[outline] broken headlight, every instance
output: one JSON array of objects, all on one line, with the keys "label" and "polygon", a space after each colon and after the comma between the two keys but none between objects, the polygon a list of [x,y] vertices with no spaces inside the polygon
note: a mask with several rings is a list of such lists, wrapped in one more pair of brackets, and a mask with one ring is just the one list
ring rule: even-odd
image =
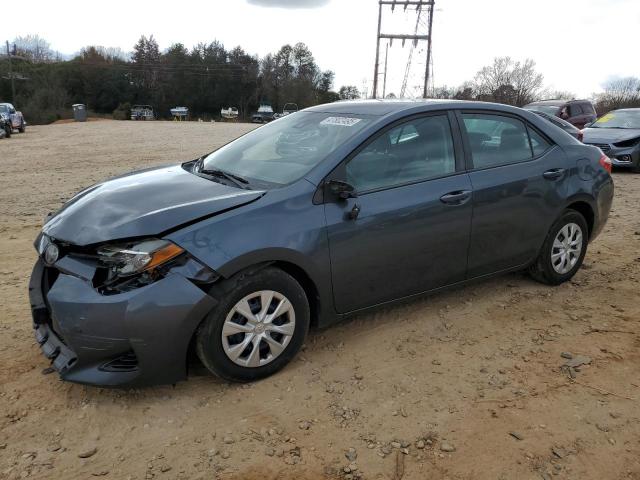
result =
[{"label": "broken headlight", "polygon": [[108,268],[112,276],[121,277],[127,277],[145,272],[151,271],[160,266],[176,258],[184,252],[182,248],[167,240],[149,239],[134,244],[120,245],[106,245],[98,249],[97,253],[100,261],[104,266]]}]

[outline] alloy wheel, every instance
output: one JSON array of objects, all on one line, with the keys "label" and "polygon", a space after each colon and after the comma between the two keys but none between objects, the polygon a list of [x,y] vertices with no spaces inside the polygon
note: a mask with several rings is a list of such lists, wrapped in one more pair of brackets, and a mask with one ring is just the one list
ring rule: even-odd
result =
[{"label": "alloy wheel", "polygon": [[552,246],[551,257],[552,266],[556,273],[563,275],[571,271],[578,261],[582,252],[583,244],[583,233],[581,227],[575,223],[568,223],[558,232]]},{"label": "alloy wheel", "polygon": [[225,354],[233,363],[245,367],[259,367],[269,364],[283,352],[293,337],[295,330],[295,313],[292,303],[283,295],[273,290],[261,290],[248,295],[238,301],[228,314],[222,328],[222,343]]}]

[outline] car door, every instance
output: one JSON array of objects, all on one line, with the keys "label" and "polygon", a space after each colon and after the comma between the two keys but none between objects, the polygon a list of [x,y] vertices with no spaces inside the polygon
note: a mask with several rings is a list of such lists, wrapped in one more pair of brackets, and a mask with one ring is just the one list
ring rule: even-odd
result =
[{"label": "car door", "polygon": [[471,219],[471,185],[469,176],[465,173],[457,124],[453,115],[442,112],[436,114],[413,117],[392,125],[377,133],[340,165],[329,177],[327,185],[343,180],[356,189],[358,197],[342,199],[329,192],[325,194],[325,211],[330,252],[334,300],[337,312],[344,313],[457,282],[465,278]]},{"label": "car door", "polygon": [[473,193],[473,218],[468,263],[468,279],[525,265],[535,257],[551,225],[563,207],[565,182],[568,177],[564,152],[541,133],[518,116],[489,111],[461,111],[459,116]]},{"label": "car door", "polygon": [[584,114],[583,119],[584,123],[582,128],[587,124],[591,123],[597,119],[595,110],[593,106],[590,102],[584,102],[581,107]]},{"label": "car door", "polygon": [[579,103],[571,103],[569,106],[569,113],[570,117],[569,122],[578,128],[583,128],[586,122],[585,117],[586,116]]}]

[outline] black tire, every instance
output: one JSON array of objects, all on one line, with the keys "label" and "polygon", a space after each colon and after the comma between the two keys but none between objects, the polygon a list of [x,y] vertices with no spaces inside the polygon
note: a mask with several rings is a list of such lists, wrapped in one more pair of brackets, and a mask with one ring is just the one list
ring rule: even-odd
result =
[{"label": "black tire", "polygon": [[[256,270],[244,271],[214,286],[210,293],[219,303],[203,322],[199,328],[196,338],[196,352],[205,367],[214,374],[227,380],[237,382],[251,382],[271,375],[283,368],[297,354],[305,339],[310,325],[310,312],[309,303],[304,290],[295,279],[280,269],[272,267],[266,267]],[[242,366],[235,363],[228,357],[224,350],[222,336],[222,330],[227,316],[238,302],[248,295],[263,290],[272,290],[286,297],[292,305],[295,316],[294,332],[282,353],[265,365],[253,367]]]},{"label": "black tire", "polygon": [[[580,213],[574,210],[565,210],[551,228],[534,263],[530,266],[529,271],[530,275],[536,280],[547,285],[558,285],[571,279],[582,265],[587,249],[589,234],[588,226],[586,221]],[[575,224],[580,228],[582,236],[581,250],[576,262],[566,273],[560,273],[554,269],[552,262],[553,244],[560,231],[568,224]]]},{"label": "black tire", "polygon": [[12,129],[10,125],[9,125],[5,127],[6,137],[6,138],[10,138],[12,133]]},{"label": "black tire", "polygon": [[24,133],[26,128],[25,123],[24,125],[24,120],[21,124],[21,125],[18,129],[18,130],[20,133]]}]

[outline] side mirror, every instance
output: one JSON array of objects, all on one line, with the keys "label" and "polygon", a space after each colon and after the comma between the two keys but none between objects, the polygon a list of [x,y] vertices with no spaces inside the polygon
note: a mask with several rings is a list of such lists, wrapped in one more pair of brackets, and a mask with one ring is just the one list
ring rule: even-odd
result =
[{"label": "side mirror", "polygon": [[357,193],[354,186],[346,182],[338,180],[330,180],[327,184],[329,191],[334,195],[341,199],[345,200],[349,198],[357,198]]}]

